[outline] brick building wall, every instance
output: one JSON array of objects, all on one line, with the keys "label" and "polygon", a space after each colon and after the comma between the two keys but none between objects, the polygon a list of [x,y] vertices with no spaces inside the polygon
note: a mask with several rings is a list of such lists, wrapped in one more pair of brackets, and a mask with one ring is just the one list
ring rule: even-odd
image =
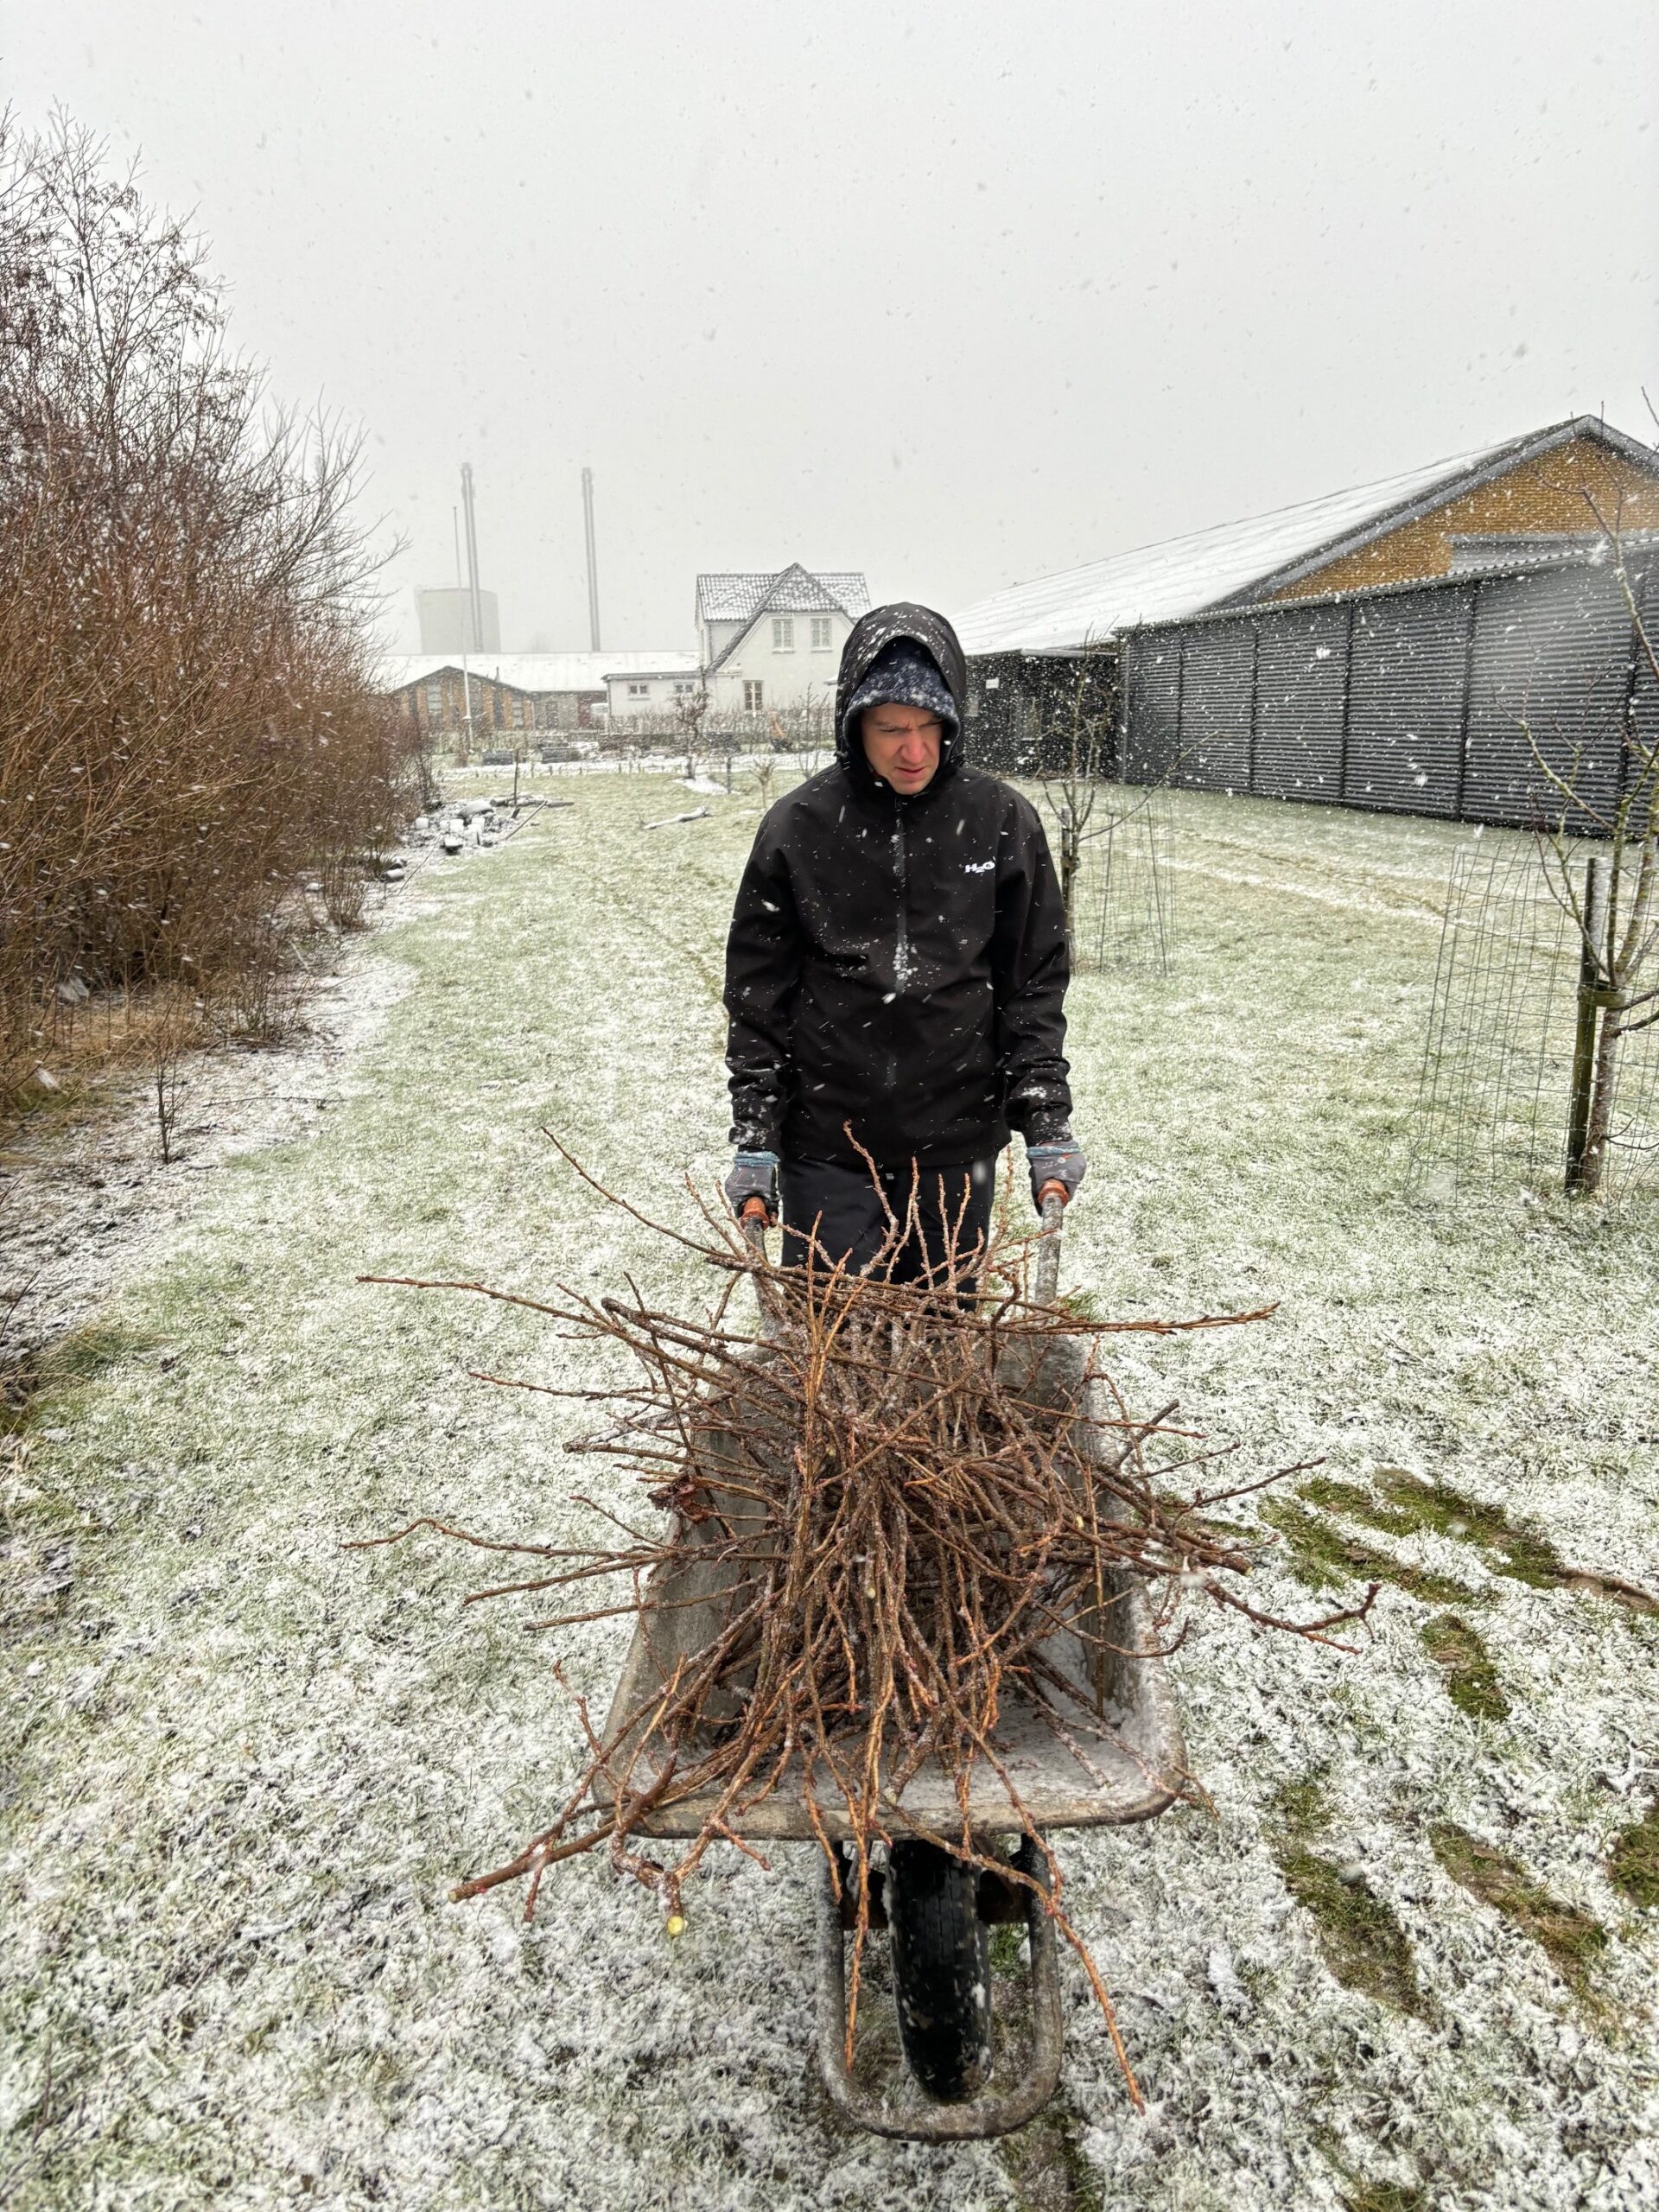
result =
[{"label": "brick building wall", "polygon": [[1269,603],[1433,578],[1451,573],[1453,536],[1521,533],[1589,533],[1598,528],[1586,493],[1605,519],[1632,531],[1659,529],[1659,474],[1589,439],[1580,438],[1516,467],[1369,545],[1332,562],[1273,594]]},{"label": "brick building wall", "polygon": [[[470,677],[472,726],[480,739],[492,732],[564,731],[602,726],[606,694],[602,690],[588,693],[531,693],[475,672]],[[461,671],[445,669],[408,684],[391,695],[403,711],[423,729],[453,734],[466,728],[467,710]]]}]

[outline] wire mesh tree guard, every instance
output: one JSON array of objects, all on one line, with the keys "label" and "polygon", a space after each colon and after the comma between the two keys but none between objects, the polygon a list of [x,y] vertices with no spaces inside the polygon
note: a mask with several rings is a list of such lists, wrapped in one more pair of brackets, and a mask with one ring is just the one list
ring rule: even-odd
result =
[{"label": "wire mesh tree guard", "polygon": [[[1481,836],[1453,853],[1408,1166],[1408,1193],[1428,1199],[1500,1192],[1540,1179],[1559,1186],[1569,1160],[1585,1010],[1582,931],[1551,881],[1539,843],[1529,836]],[[1632,1030],[1622,1039],[1599,1194],[1611,1206],[1659,1201],[1659,1024]],[[1550,855],[1551,863],[1582,880],[1601,855],[1592,840]]]},{"label": "wire mesh tree guard", "polygon": [[1077,972],[1103,972],[1116,969],[1138,969],[1161,975],[1169,972],[1175,933],[1174,873],[1169,862],[1173,814],[1167,787],[1109,785],[1103,788],[1099,810],[1081,847],[1072,911],[1072,961]]}]

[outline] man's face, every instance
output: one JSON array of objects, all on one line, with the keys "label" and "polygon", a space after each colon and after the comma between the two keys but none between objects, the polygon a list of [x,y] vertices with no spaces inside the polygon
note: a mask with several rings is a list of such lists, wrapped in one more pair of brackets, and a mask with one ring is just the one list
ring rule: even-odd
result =
[{"label": "man's face", "polygon": [[884,703],[865,709],[861,716],[861,739],[866,757],[874,774],[902,795],[913,795],[924,790],[938,772],[944,728],[938,718],[922,709]]}]

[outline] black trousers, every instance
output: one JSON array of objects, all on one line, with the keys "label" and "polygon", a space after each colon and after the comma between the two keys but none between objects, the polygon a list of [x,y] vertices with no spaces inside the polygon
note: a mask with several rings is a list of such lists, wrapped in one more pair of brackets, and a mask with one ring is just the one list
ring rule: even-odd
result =
[{"label": "black trousers", "polygon": [[[901,1224],[905,1222],[914,1194],[920,1237],[913,1227],[883,1269],[890,1280],[912,1282],[944,1273],[952,1237],[959,1266],[988,1241],[996,1164],[995,1157],[947,1166],[881,1168],[880,1191],[868,1169],[805,1160],[785,1160],[780,1166],[784,1264],[805,1265],[812,1237],[819,1249],[812,1255],[820,1268],[847,1259],[851,1272],[867,1271],[891,1232],[883,1199]],[[976,1284],[970,1276],[957,1286],[970,1295]]]}]

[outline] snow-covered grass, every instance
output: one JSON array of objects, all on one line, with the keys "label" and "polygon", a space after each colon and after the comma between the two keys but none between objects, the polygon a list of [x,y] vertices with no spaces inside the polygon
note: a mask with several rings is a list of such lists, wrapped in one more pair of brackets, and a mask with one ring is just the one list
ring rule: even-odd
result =
[{"label": "snow-covered grass", "polygon": [[[366,1554],[339,1548],[426,1511],[507,1535],[589,1527],[569,1493],[625,1487],[558,1449],[577,1413],[467,1381],[468,1366],[570,1380],[570,1351],[508,1308],[360,1284],[359,1274],[457,1274],[518,1287],[639,1277],[667,1301],[705,1295],[696,1271],[575,1182],[539,1132],[544,1123],[636,1202],[683,1219],[685,1168],[711,1185],[724,1165],[720,947],[755,800],[711,793],[709,819],[646,832],[677,786],[644,777],[570,779],[575,808],[542,815],[508,845],[427,871],[400,927],[350,956],[380,1027],[333,1077],[334,1104],[222,1168],[60,1363],[12,1471],[0,2097],[26,2207],[1621,2207],[1659,2203],[1654,1923],[1609,1872],[1656,1789],[1659,1618],[1503,1573],[1491,1518],[1430,1517],[1402,1535],[1304,1500],[1315,1524],[1461,1586],[1452,1611],[1488,1653],[1507,1717],[1465,1711],[1423,1630],[1449,1610],[1389,1584],[1357,1657],[1202,1619],[1173,1664],[1194,1766],[1215,1807],[1062,1842],[1073,1912],[1109,1974],[1150,2113],[1133,2116],[1080,1976],[1070,1978],[1066,2101],[1023,2145],[929,2150],[848,2133],[813,2082],[809,1865],[717,1867],[671,1945],[647,1900],[587,1861],[550,1874],[530,1929],[512,1892],[454,1908],[446,1885],[504,1856],[556,1799],[577,1757],[575,1724],[511,1603],[461,1611],[467,1560],[425,1540]],[[1378,1501],[1397,1468],[1548,1530],[1567,1563],[1659,1586],[1652,1300],[1659,1236],[1521,1188],[1476,1212],[1409,1211],[1396,1198],[1452,831],[1193,797],[1176,807],[1183,931],[1173,976],[1085,978],[1071,1002],[1081,1129],[1095,1164],[1066,1238],[1065,1278],[1128,1316],[1280,1305],[1271,1322],[1183,1341],[1125,1338],[1121,1379],[1148,1407],[1173,1395],[1251,1471],[1306,1457]],[[562,1640],[570,1683],[603,1702],[626,1632],[604,1622]],[[1265,1603],[1313,1605],[1287,1549],[1258,1579]]]}]

